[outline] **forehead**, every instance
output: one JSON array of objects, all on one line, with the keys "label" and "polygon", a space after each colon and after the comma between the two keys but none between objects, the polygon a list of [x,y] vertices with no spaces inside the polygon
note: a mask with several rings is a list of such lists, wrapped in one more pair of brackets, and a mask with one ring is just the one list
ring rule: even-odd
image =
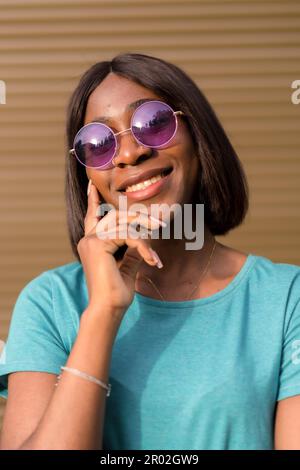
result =
[{"label": "forehead", "polygon": [[106,122],[113,122],[114,119],[121,119],[134,110],[127,109],[129,104],[137,100],[145,98],[154,99],[160,99],[160,97],[150,90],[126,78],[110,73],[92,93],[89,98],[86,111],[85,119],[85,123],[89,122],[99,117],[107,117],[110,119]]}]

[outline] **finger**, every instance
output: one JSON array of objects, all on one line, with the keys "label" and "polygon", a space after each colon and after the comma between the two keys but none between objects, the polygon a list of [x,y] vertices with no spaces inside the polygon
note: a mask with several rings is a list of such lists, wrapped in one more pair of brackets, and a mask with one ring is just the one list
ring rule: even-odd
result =
[{"label": "finger", "polygon": [[161,227],[166,225],[165,222],[151,216],[147,213],[142,213],[142,212],[138,214],[132,219],[131,224],[137,224],[142,225],[152,230],[157,229]]},{"label": "finger", "polygon": [[132,211],[130,208],[130,213],[135,213],[136,215],[145,214],[151,220],[155,222],[158,222],[161,226],[166,227],[167,225],[167,223],[165,221],[155,217],[151,215],[147,209],[148,208],[143,208],[136,211]]},{"label": "finger", "polygon": [[[149,242],[146,241],[142,239],[135,239],[127,238],[126,240],[126,244],[131,248],[135,248],[139,254],[142,259],[148,264],[152,266],[162,267],[162,263],[160,266],[158,260],[158,258],[153,255],[153,251],[150,246]],[[125,258],[128,250],[127,250],[124,257]]]},{"label": "finger", "polygon": [[157,229],[166,223],[164,222],[152,217],[145,213],[136,213],[128,211],[118,211],[113,209],[100,220],[97,225],[97,230],[102,231],[111,230],[119,224],[124,223],[132,224],[133,226],[138,224],[145,227],[152,229],[150,230]]},{"label": "finger", "polygon": [[155,229],[151,229],[140,225],[140,230],[136,230],[135,226],[131,224],[129,225],[126,223],[122,223],[111,229],[102,230],[98,230],[98,224],[96,228],[96,234],[99,239],[121,239],[125,240],[129,237],[134,239],[139,238],[149,238]]},{"label": "finger", "polygon": [[132,238],[128,233],[128,225],[124,224],[123,226],[119,226],[120,230],[118,237],[114,230],[110,232],[106,232],[101,236],[96,235],[98,238],[103,240],[104,246],[105,251],[109,253],[114,254],[119,247],[127,244],[128,247],[135,248],[143,259],[152,266],[156,265],[162,268],[162,264],[159,266],[159,258],[153,256],[153,251],[150,245],[150,242],[145,240],[142,238]]},{"label": "finger", "polygon": [[91,182],[90,184],[90,188],[88,196],[88,202],[87,211],[84,222],[85,230],[85,235],[89,234],[94,227],[95,229],[95,227],[99,221],[98,208],[101,201],[100,202],[100,197],[97,189],[95,185]]}]

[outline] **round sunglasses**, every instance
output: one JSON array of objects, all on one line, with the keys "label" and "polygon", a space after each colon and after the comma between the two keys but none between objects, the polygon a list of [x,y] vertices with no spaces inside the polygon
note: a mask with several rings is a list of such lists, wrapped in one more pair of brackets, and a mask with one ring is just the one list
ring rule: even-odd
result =
[{"label": "round sunglasses", "polygon": [[176,133],[178,126],[177,115],[184,115],[183,111],[175,111],[167,104],[161,101],[155,100],[151,100],[140,105],[134,112],[131,118],[130,128],[116,133],[109,127],[103,123],[95,122],[89,123],[82,127],[77,133],[74,139],[73,148],[68,152],[72,155],[75,155],[78,161],[85,167],[104,170],[114,167],[114,158],[118,149],[117,136],[126,132],[131,131],[133,136],[138,143],[144,146],[152,148],[159,148],[169,143]]}]

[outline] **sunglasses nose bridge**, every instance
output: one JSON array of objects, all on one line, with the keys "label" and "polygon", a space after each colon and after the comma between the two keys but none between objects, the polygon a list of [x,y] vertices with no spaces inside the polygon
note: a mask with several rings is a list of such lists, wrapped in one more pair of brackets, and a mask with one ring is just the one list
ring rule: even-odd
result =
[{"label": "sunglasses nose bridge", "polygon": [[[146,148],[148,153],[150,147],[142,144],[143,143],[139,142],[132,131],[132,127],[121,131],[115,134],[116,139],[117,143],[117,146],[115,150],[115,154],[112,160],[114,167],[121,163],[124,164],[132,164],[137,161],[141,154],[144,153]],[[124,143],[117,138],[122,134],[129,133],[127,132],[131,131],[131,142]],[[121,150],[122,145],[123,149]]]},{"label": "sunglasses nose bridge", "polygon": [[134,141],[135,145],[141,145],[137,140],[133,132],[131,126],[130,128],[123,130],[119,132],[115,133],[115,135],[117,142],[117,147],[116,151],[117,153],[120,149],[121,144],[122,145],[120,141],[119,140],[119,136],[123,134],[125,134],[129,132],[131,133],[132,140]]},{"label": "sunglasses nose bridge", "polygon": [[120,135],[129,131],[131,131],[131,127],[129,128],[124,130],[116,133],[115,134],[116,137]]}]

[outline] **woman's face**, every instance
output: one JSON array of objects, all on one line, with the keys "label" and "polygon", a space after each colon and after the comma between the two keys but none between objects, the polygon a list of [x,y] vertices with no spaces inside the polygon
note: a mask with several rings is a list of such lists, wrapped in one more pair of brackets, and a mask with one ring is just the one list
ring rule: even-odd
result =
[{"label": "woman's face", "polygon": [[[152,204],[168,204],[168,208],[174,203],[182,204],[192,202],[194,191],[198,182],[199,161],[195,153],[191,136],[183,117],[178,116],[178,125],[177,132],[170,142],[162,149],[150,149],[137,143],[130,131],[117,137],[118,141],[118,149],[115,159],[115,167],[108,170],[101,170],[86,168],[87,176],[93,181],[104,201],[118,208],[120,195],[127,196],[127,208],[138,202],[148,206]],[[152,91],[126,78],[110,73],[93,92],[90,96],[88,101],[84,125],[103,115],[110,120],[105,122],[115,133],[130,128],[130,120],[134,110],[126,111],[127,105],[143,98],[163,100]],[[119,190],[128,178],[138,176],[146,171],[157,169],[159,174],[161,169],[173,169],[169,175],[153,185],[152,190],[150,185],[144,191],[134,194],[134,191],[126,192]]]}]

